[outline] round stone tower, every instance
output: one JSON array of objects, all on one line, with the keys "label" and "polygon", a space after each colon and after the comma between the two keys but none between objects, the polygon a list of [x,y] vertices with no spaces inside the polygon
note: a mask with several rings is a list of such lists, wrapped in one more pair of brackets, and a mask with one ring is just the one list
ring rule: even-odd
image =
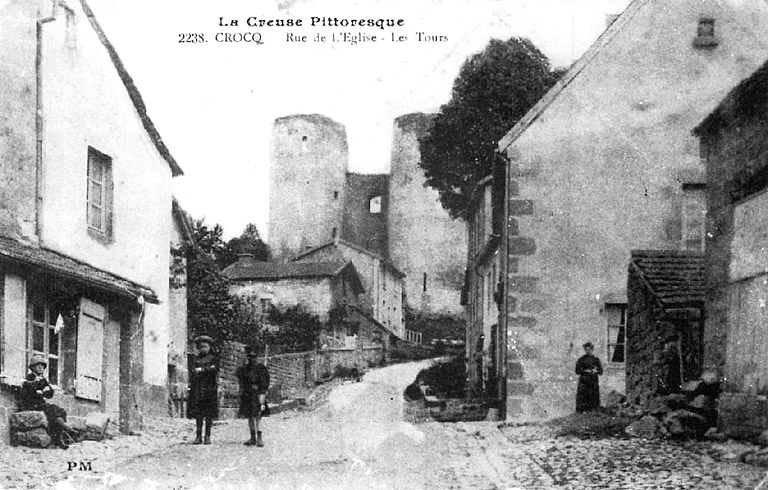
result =
[{"label": "round stone tower", "polygon": [[342,229],[343,208],[348,157],[348,145],[344,126],[323,115],[315,114],[299,114],[276,119],[273,128],[270,152],[270,204],[268,240],[274,257],[278,259],[288,259],[309,248],[326,243],[338,237]]},{"label": "round stone tower", "polygon": [[464,221],[452,219],[440,203],[437,190],[425,186],[424,170],[418,165],[421,159],[418,138],[429,131],[435,115],[418,113],[399,116],[394,123],[389,189],[388,236],[390,259],[406,275],[405,290],[408,305],[418,313],[428,315],[446,315],[458,317],[463,311],[460,300],[467,254],[466,227]]}]

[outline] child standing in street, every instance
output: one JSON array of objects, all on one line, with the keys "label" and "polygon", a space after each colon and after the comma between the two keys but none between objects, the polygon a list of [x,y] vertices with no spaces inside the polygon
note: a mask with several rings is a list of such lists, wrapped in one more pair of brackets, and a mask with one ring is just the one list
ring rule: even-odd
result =
[{"label": "child standing in street", "polygon": [[257,349],[246,345],[245,350],[247,363],[239,367],[236,374],[240,385],[241,401],[239,415],[248,418],[250,434],[250,439],[243,444],[247,446],[254,446],[263,447],[264,445],[260,428],[260,421],[262,413],[262,409],[266,404],[266,393],[269,387],[270,381],[269,373],[265,365],[257,362]]},{"label": "child standing in street", "polygon": [[[218,360],[213,347],[213,340],[210,336],[201,335],[194,339],[197,351],[190,376],[189,416],[196,419],[196,437],[193,444],[210,444],[211,427],[214,419],[218,417],[218,392],[217,388]],[[202,429],[205,421],[205,435],[202,439]]]},{"label": "child standing in street", "polygon": [[74,431],[66,422],[67,414],[65,410],[55,404],[47,403],[45,399],[53,398],[54,390],[43,374],[48,364],[44,357],[36,354],[32,356],[28,367],[31,372],[23,383],[21,388],[19,408],[22,411],[44,411],[48,424],[48,431],[54,444],[65,450],[69,447],[66,441],[67,437],[71,442]]}]

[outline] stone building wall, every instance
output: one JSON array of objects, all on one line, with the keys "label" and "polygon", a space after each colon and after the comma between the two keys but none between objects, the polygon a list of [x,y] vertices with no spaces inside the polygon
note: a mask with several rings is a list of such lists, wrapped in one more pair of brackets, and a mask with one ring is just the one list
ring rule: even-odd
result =
[{"label": "stone building wall", "polygon": [[343,212],[348,155],[346,132],[343,125],[319,114],[297,114],[276,119],[273,128],[270,155],[271,168],[270,185],[269,243],[275,258],[289,258],[310,247],[317,246],[339,236],[342,230]]},{"label": "stone building wall", "polygon": [[[346,241],[386,258],[388,254],[387,221],[389,176],[385,174],[362,174],[348,173],[346,177],[345,202],[344,203],[342,232],[341,237]],[[370,203],[373,198],[378,198],[376,202]]]},{"label": "stone building wall", "polygon": [[434,115],[415,113],[398,117],[394,123],[394,129],[389,188],[389,248],[390,258],[395,266],[405,274],[405,293],[407,304],[419,314],[461,317],[463,311],[460,302],[460,295],[463,284],[467,245],[466,228],[462,221],[452,219],[440,203],[437,191],[424,185],[425,181],[424,172],[419,166],[420,156],[418,138],[426,133],[431,126]]}]

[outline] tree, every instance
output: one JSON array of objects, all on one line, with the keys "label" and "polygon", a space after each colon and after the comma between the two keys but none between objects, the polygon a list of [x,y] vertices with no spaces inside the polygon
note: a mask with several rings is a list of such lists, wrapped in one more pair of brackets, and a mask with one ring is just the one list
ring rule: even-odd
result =
[{"label": "tree", "polygon": [[551,71],[548,59],[528,39],[512,38],[506,41],[492,39],[485,50],[467,59],[454,83],[451,100],[441,108],[429,133],[420,139],[421,165],[425,172],[427,184],[438,191],[442,205],[455,218],[465,216],[473,189],[478,181],[492,173],[496,147],[499,141],[546,92],[562,74],[563,70]]},{"label": "tree", "polygon": [[270,254],[269,246],[261,239],[256,225],[250,222],[239,237],[233,238],[226,243],[218,258],[217,262],[222,269],[237,261],[238,254],[252,254],[256,260],[263,261],[268,261]]}]

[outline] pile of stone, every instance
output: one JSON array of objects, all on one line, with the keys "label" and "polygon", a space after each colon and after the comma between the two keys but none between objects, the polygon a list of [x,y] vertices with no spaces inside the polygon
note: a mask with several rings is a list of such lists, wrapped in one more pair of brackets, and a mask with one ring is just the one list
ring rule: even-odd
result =
[{"label": "pile of stone", "polygon": [[48,423],[44,412],[40,411],[25,411],[21,412],[12,413],[9,418],[11,445],[21,445],[40,448],[46,448],[50,446],[52,442],[51,438],[48,433]]},{"label": "pile of stone", "polygon": [[[11,414],[9,418],[11,444],[39,448],[48,448],[53,442],[48,431],[48,421],[43,411],[22,411]],[[73,442],[80,442],[84,440],[100,441],[106,438],[109,416],[100,412],[90,412],[84,417],[73,416],[68,418],[68,423],[76,433],[70,435]]]},{"label": "pile of stone", "polygon": [[629,436],[649,439],[662,438],[684,439],[689,438],[702,438],[713,431],[717,423],[717,400],[720,390],[720,383],[716,376],[706,372],[699,380],[684,383],[681,392],[652,398],[646,407],[633,406],[623,407],[617,410],[617,415],[631,417],[641,417],[638,421],[628,425],[625,431]]}]

